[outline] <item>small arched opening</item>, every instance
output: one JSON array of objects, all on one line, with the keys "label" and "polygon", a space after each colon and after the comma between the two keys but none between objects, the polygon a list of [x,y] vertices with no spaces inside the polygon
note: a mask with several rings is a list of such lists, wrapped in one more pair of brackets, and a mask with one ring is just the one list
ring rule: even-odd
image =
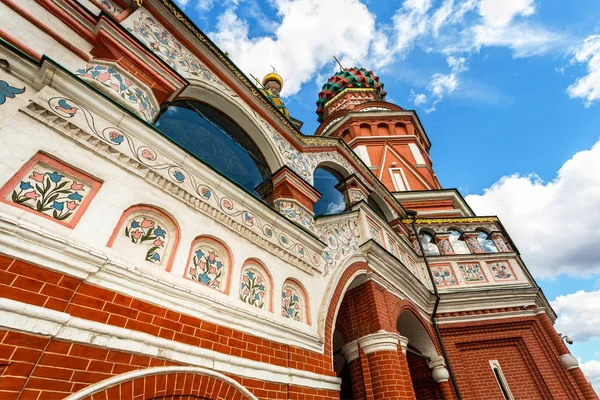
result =
[{"label": "small arched opening", "polygon": [[344,181],[344,176],[342,173],[331,167],[326,165],[321,165],[313,171],[314,188],[321,193],[321,198],[313,205],[314,216],[336,214],[345,210],[347,206],[345,194],[339,190],[339,184]]},{"label": "small arched opening", "polygon": [[477,239],[483,251],[487,253],[496,253],[499,251],[498,250],[494,242],[490,237],[490,235],[486,232],[480,229],[478,234]]},{"label": "small arched opening", "polygon": [[425,254],[429,256],[433,256],[440,255],[439,249],[435,242],[433,234],[427,231],[421,231],[419,239],[423,247]]}]

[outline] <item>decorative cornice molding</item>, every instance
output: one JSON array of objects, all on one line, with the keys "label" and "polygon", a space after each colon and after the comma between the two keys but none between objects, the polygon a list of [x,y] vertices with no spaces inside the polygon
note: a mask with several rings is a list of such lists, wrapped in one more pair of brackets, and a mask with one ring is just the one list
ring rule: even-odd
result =
[{"label": "decorative cornice molding", "polygon": [[[464,223],[482,223],[497,222],[500,220],[496,217],[457,217],[455,218],[417,218],[414,222],[418,225],[430,225],[441,224]],[[408,225],[412,223],[412,219],[408,218],[401,219],[403,223]]]},{"label": "decorative cornice molding", "polygon": [[401,341],[401,336],[397,333],[393,333],[382,330],[378,331],[378,332],[364,336],[343,346],[342,351],[348,363],[358,358],[360,354],[360,350],[363,350],[366,355],[380,351],[397,351],[399,342]]}]

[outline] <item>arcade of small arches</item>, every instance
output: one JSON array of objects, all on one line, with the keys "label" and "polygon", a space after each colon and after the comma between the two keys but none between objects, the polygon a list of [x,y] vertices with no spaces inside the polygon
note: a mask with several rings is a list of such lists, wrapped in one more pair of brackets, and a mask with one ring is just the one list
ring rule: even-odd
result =
[{"label": "arcade of small arches", "polygon": [[[476,254],[505,252],[510,251],[510,247],[506,242],[504,235],[498,231],[491,231],[488,229],[479,227],[467,231],[452,227],[437,232],[432,229],[426,228],[419,229],[419,239],[426,256],[452,255],[455,254]],[[415,242],[415,249],[420,255],[421,251]]]}]

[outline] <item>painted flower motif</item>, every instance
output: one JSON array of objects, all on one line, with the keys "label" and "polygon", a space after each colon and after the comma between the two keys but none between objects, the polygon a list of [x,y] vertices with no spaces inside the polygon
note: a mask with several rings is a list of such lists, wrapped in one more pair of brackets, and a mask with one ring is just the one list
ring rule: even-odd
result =
[{"label": "painted flower motif", "polygon": [[210,251],[208,257],[209,262],[213,263],[216,258],[216,253],[214,251]]},{"label": "painted flower motif", "polygon": [[84,186],[83,184],[78,183],[74,181],[71,186],[71,189],[74,190],[78,190],[85,191]]},{"label": "painted flower motif", "polygon": [[49,177],[52,182],[57,183],[61,181],[61,179],[65,176],[61,175],[60,176],[57,172],[53,172],[51,173],[47,173]]},{"label": "painted flower motif", "polygon": [[153,253],[150,257],[151,260],[154,261],[158,261],[156,262],[160,261],[160,255],[157,253]]},{"label": "painted flower motif", "polygon": [[158,238],[153,242],[153,244],[154,246],[163,247],[164,243],[164,241]]},{"label": "painted flower motif", "polygon": [[160,226],[156,226],[158,227],[154,230],[154,235],[157,237],[162,237],[164,240],[166,233],[165,229],[164,231]]},{"label": "painted flower motif", "polygon": [[141,224],[140,224],[142,228],[146,229],[149,228],[154,227],[154,221],[147,219],[144,217],[143,216],[143,220]]},{"label": "painted flower motif", "polygon": [[211,195],[212,194],[210,190],[206,188],[202,188],[201,190],[201,194],[206,200],[210,199]]},{"label": "painted flower motif", "polygon": [[66,203],[67,209],[72,211],[73,210],[75,209],[80,205],[74,201],[67,201]]},{"label": "painted flower motif", "polygon": [[140,225],[138,221],[134,220],[133,220],[131,224],[131,228],[138,228]]},{"label": "painted flower motif", "polygon": [[40,183],[44,181],[45,175],[36,171],[33,171],[32,175],[29,176],[29,178],[35,180],[35,181]]},{"label": "painted flower motif", "polygon": [[63,211],[64,207],[64,202],[60,202],[54,201],[52,207],[53,208],[59,211]]},{"label": "painted flower motif", "polygon": [[81,201],[83,197],[79,193],[75,192],[67,196],[68,199],[76,201]]},{"label": "painted flower motif", "polygon": [[111,131],[109,134],[109,137],[110,141],[118,145],[122,143],[124,140],[124,136],[121,134],[115,131]]},{"label": "painted flower motif", "polygon": [[131,233],[133,237],[137,240],[139,240],[140,239],[142,235],[142,231],[138,230],[136,230]]},{"label": "painted flower motif", "polygon": [[225,199],[223,201],[223,205],[225,208],[230,210],[232,208],[232,204],[229,200]]},{"label": "painted flower motif", "polygon": [[173,174],[174,179],[178,181],[179,182],[183,182],[185,178],[185,176],[180,172],[182,171],[175,171]]},{"label": "painted flower motif", "polygon": [[225,266],[221,260],[221,256],[213,250],[200,248],[199,247],[194,253],[192,263],[189,268],[189,277],[205,285],[218,290],[221,290],[222,278],[226,270]]},{"label": "painted flower motif", "polygon": [[25,197],[29,199],[37,200],[38,196],[39,198],[40,196],[37,192],[33,191],[32,191],[25,193]]},{"label": "painted flower motif", "polygon": [[155,158],[154,154],[149,150],[148,149],[144,149],[141,154],[143,158],[147,159],[148,160],[153,161]]},{"label": "painted flower motif", "polygon": [[23,180],[20,184],[20,188],[21,190],[25,190],[32,189],[33,187],[29,182],[25,182]]}]

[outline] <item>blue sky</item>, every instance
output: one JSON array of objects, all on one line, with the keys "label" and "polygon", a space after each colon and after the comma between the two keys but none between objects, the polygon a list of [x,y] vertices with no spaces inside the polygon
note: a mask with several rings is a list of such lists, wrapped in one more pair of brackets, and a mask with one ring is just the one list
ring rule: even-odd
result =
[{"label": "blue sky", "polygon": [[340,58],[345,66],[363,66],[376,72],[385,84],[389,101],[417,111],[431,141],[434,167],[444,188],[457,187],[479,214],[498,214],[518,245],[523,257],[560,316],[556,328],[574,337],[573,353],[584,361],[584,370],[593,380],[596,388],[600,388],[600,238],[597,227],[600,222],[600,145],[594,146],[600,138],[600,6],[596,0],[568,2],[557,0],[405,0],[394,1],[358,0],[178,0],[188,15],[218,44],[247,75],[263,76],[273,65],[286,81],[282,94],[293,117],[304,121],[303,133],[312,134],[316,128],[315,102],[321,86],[336,69],[333,56]]}]

